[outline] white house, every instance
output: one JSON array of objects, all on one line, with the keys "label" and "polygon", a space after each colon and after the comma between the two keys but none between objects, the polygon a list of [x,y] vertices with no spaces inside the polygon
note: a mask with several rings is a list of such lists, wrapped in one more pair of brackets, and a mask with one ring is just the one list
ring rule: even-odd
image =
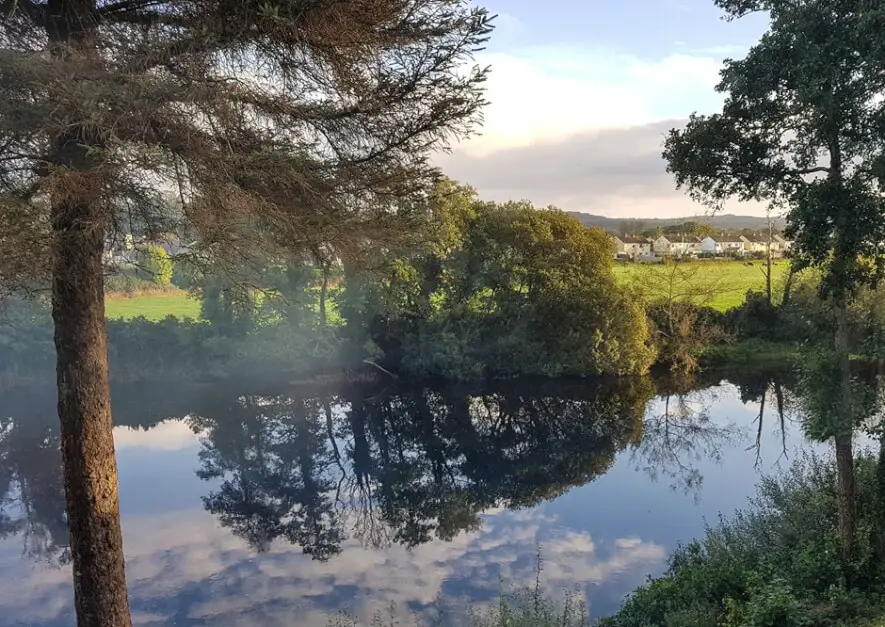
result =
[{"label": "white house", "polygon": [[767,254],[768,248],[768,238],[755,235],[747,236],[741,235],[740,239],[744,244],[744,250],[746,253],[757,254]]},{"label": "white house", "polygon": [[653,241],[652,246],[652,251],[660,255],[668,255],[673,254],[672,249],[672,244],[670,240],[662,235]]},{"label": "white house", "polygon": [[686,237],[683,243],[684,245],[684,254],[696,255],[702,252],[703,248],[703,241],[699,238],[695,236]]},{"label": "white house", "polygon": [[716,240],[709,236],[707,236],[701,240],[701,252],[708,254],[715,254],[721,252],[721,248]]},{"label": "white house", "polygon": [[792,240],[785,239],[782,235],[778,234],[773,234],[773,246],[775,242],[778,244],[779,251],[783,254],[789,253],[791,251],[793,243]]},{"label": "white house", "polygon": [[632,258],[642,255],[649,255],[652,251],[652,244],[648,239],[626,236],[614,236],[617,247],[617,252],[625,254]]},{"label": "white house", "polygon": [[653,248],[654,252],[663,255],[675,256],[692,255],[702,252],[702,241],[698,238],[693,236],[681,237],[678,239],[670,239],[664,236],[661,236],[654,241]]},{"label": "white house", "polygon": [[745,242],[738,237],[723,237],[716,241],[719,248],[718,252],[725,254],[745,254]]}]

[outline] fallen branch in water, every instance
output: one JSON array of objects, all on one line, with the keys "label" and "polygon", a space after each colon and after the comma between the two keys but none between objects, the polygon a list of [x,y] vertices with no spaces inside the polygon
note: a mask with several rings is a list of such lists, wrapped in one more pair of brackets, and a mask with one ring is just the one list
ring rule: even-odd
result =
[{"label": "fallen branch in water", "polygon": [[369,359],[362,359],[363,363],[370,365],[376,368],[382,372],[386,374],[395,379],[398,379],[398,375],[389,371],[373,361]]}]

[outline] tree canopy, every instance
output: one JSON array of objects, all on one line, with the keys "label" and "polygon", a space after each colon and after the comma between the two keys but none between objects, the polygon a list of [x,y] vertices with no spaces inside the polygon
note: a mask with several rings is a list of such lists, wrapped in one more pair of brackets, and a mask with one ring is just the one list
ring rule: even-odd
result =
[{"label": "tree canopy", "polygon": [[663,153],[679,187],[686,187],[695,198],[716,205],[729,198],[787,204],[788,234],[795,239],[794,254],[798,266],[816,265],[826,268],[825,293],[843,301],[857,285],[876,280],[884,268],[879,246],[885,238],[885,204],[882,194],[885,154],[885,104],[880,97],[885,87],[885,46],[880,35],[885,24],[885,7],[860,0],[716,0],[728,19],[737,19],[758,11],[770,14],[769,29],[742,60],[726,59],[717,89],[727,96],[721,112],[711,115],[692,115],[686,127],[670,131]]},{"label": "tree canopy", "polygon": [[576,219],[555,208],[537,209],[527,202],[491,203],[480,201],[473,189],[444,180],[430,197],[429,222],[422,231],[422,244],[408,249],[380,251],[361,268],[346,275],[343,313],[353,339],[363,346],[368,341],[381,350],[390,365],[415,374],[467,378],[483,375],[537,374],[544,375],[636,374],[645,372],[655,357],[641,300],[618,282],[612,269],[614,248],[611,238],[599,229],[585,227]]},{"label": "tree canopy", "polygon": [[[0,61],[4,96],[0,105],[0,220],[5,244],[0,253],[0,283],[21,285],[48,273],[49,198],[63,193],[88,199],[100,220],[112,230],[127,232],[136,225],[144,232],[187,231],[194,234],[201,253],[218,255],[260,240],[266,246],[300,247],[319,232],[342,245],[365,233],[365,223],[392,209],[391,197],[412,194],[433,170],[427,160],[428,149],[469,133],[479,119],[485,70],[466,66],[492,30],[488,12],[449,0],[313,1],[232,2],[227,0],[61,0],[44,3],[29,0],[0,1]],[[168,212],[169,194],[182,199],[181,212]]]}]

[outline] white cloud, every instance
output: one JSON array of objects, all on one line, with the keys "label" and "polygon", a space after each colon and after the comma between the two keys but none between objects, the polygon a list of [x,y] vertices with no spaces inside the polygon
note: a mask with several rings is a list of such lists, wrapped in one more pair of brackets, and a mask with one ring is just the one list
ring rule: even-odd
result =
[{"label": "white cloud", "polygon": [[710,109],[719,106],[722,97],[712,90],[718,80],[720,59],[712,55],[674,54],[651,61],[632,56],[582,48],[558,46],[533,48],[518,52],[496,52],[479,56],[479,65],[490,65],[493,69],[486,87],[489,103],[481,135],[455,148],[473,156],[483,156],[504,148],[527,146],[540,141],[560,140],[574,134],[594,130],[630,127],[667,119],[684,117],[695,109]]},{"label": "white cloud", "polygon": [[[642,218],[705,215],[706,208],[690,200],[683,192],[675,190],[675,184],[661,155],[664,138],[670,128],[682,126],[685,121],[676,119],[627,128],[594,130],[576,133],[558,140],[535,141],[532,145],[500,149],[486,155],[456,154],[439,156],[438,163],[443,171],[457,180],[474,185],[485,200],[529,199],[537,206],[555,205],[563,209],[604,215]],[[762,204],[731,202],[725,207],[729,213],[765,215]]]},{"label": "white cloud", "polygon": [[[706,210],[675,190],[672,177],[666,173],[661,151],[665,130],[682,124],[691,112],[707,113],[720,109],[724,97],[715,91],[723,57],[740,55],[740,47],[728,46],[704,49],[676,46],[683,51],[652,59],[577,46],[548,46],[492,52],[479,56],[478,63],[493,68],[487,84],[487,101],[481,134],[453,147],[452,153],[439,155],[435,162],[450,176],[475,186],[482,197],[491,200],[528,199],[538,206],[554,204],[564,209],[614,216],[659,217],[703,214]],[[763,214],[762,207],[734,204],[727,209],[741,213]]]},{"label": "white cloud", "polygon": [[113,431],[115,445],[116,449],[137,448],[143,448],[155,450],[170,451],[181,450],[197,444],[198,440],[185,421],[176,419],[168,419],[147,430],[135,429],[128,427],[115,427]]},{"label": "white cloud", "polygon": [[[646,541],[612,538],[595,541],[586,533],[557,528],[556,520],[536,510],[487,514],[482,531],[460,535],[450,542],[432,542],[410,550],[396,545],[385,550],[364,549],[355,541],[346,541],[343,554],[325,563],[314,562],[295,546],[277,542],[267,554],[255,555],[203,510],[190,510],[122,520],[127,552],[127,577],[139,625],[172,624],[181,616],[223,627],[290,625],[294,617],[301,625],[326,625],[330,614],[345,606],[364,619],[394,603],[399,609],[399,617],[408,621],[409,608],[424,612],[441,593],[454,608],[464,609],[465,603],[457,597],[467,591],[495,599],[502,580],[515,585],[531,585],[535,577],[532,556],[540,541],[545,556],[543,581],[556,594],[578,585],[584,594],[593,587],[604,586],[609,595],[617,599],[641,582],[647,573],[661,568],[666,550]],[[70,569],[16,568],[16,537],[0,543],[0,571],[13,567],[18,576],[5,580],[0,595],[0,607],[14,621],[37,625],[70,611],[71,595]]]}]

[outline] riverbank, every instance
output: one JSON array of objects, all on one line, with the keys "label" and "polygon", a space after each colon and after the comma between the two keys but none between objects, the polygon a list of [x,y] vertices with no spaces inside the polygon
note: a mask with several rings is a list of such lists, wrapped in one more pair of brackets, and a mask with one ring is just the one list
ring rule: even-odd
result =
[{"label": "riverbank", "polygon": [[756,339],[747,339],[731,343],[724,343],[708,346],[699,354],[698,359],[702,367],[706,369],[718,369],[736,366],[743,366],[762,365],[769,367],[776,365],[787,367],[791,367],[798,363],[807,348],[795,343],[785,342],[772,342]]},{"label": "riverbank", "polygon": [[705,536],[673,552],[666,573],[634,591],[617,614],[600,622],[598,627],[644,627],[648,625],[704,625],[801,627],[881,627],[885,622],[885,569],[875,547],[876,535],[883,532],[879,510],[883,498],[876,468],[883,462],[871,454],[862,452],[856,460],[857,510],[858,529],[867,530],[868,536],[859,538],[855,560],[847,566],[839,563],[837,473],[834,461],[809,455],[798,459],[786,473],[763,478],[751,506],[709,528]]}]

